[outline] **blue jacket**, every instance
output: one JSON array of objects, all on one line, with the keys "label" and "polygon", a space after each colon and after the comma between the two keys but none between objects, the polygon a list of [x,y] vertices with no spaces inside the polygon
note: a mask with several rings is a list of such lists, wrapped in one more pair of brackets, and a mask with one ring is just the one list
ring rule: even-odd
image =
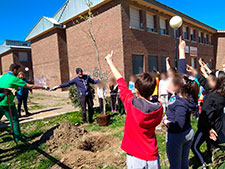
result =
[{"label": "blue jacket", "polygon": [[190,102],[183,98],[182,98],[175,94],[170,99],[167,111],[166,113],[167,117],[168,120],[172,122],[168,124],[168,132],[175,133],[181,133],[185,131],[190,128],[191,128],[190,119],[191,112],[195,109],[197,105],[192,101]]},{"label": "blue jacket", "polygon": [[72,80],[63,84],[60,85],[60,89],[61,88],[67,87],[71,85],[76,84],[78,91],[79,97],[84,97],[90,94],[92,94],[91,92],[90,83],[92,84],[96,84],[100,81],[98,80],[94,80],[87,75],[83,75],[83,77],[82,78],[78,76]]},{"label": "blue jacket", "polygon": [[[29,91],[33,91],[31,89],[23,88],[19,88],[18,92],[17,92],[19,96],[28,97],[29,93]],[[27,79],[22,79],[27,83],[28,83]]]}]

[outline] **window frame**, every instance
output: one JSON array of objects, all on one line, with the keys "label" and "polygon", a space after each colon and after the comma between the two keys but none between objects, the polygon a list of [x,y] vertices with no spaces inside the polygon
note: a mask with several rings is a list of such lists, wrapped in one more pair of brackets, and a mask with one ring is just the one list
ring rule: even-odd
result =
[{"label": "window frame", "polygon": [[[131,58],[132,56],[132,73],[137,75],[143,73],[144,71],[144,55],[142,54],[132,54]],[[134,57],[138,57],[137,56],[142,58],[142,62],[140,63],[143,65],[139,66],[138,67],[138,73],[135,72],[134,69],[135,71],[134,66],[136,64],[133,64],[138,62],[135,61],[134,63]],[[140,67],[142,67],[142,69],[140,72]]]},{"label": "window frame", "polygon": [[156,66],[156,70],[159,71],[159,66],[158,59],[158,55],[148,55],[148,72],[152,72],[154,69],[153,68],[155,67],[152,67],[152,70],[150,70],[150,63],[149,65],[150,61],[150,58],[156,58],[156,63],[157,61]]}]

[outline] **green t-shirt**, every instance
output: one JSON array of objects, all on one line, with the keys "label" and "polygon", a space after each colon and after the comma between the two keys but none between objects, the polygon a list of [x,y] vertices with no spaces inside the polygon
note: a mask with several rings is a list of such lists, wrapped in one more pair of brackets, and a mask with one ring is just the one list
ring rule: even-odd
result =
[{"label": "green t-shirt", "polygon": [[[21,87],[24,87],[26,84],[26,82],[25,82],[21,79],[10,73],[9,73],[2,75],[0,78],[0,88],[12,88],[18,90],[20,86]],[[5,98],[1,101],[0,102],[0,106],[8,106],[8,102],[7,97],[3,97]],[[15,96],[12,93],[10,96],[9,94],[10,105],[14,106],[13,105],[15,104],[14,101]]]}]

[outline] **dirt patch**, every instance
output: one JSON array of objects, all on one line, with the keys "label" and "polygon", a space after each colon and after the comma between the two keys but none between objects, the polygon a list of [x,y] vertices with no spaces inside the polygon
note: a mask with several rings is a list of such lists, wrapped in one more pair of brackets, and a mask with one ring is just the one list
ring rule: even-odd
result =
[{"label": "dirt patch", "polygon": [[[54,130],[53,135],[47,143],[49,149],[53,154],[57,152],[61,159],[60,161],[66,165],[72,168],[77,169],[82,168],[86,168],[90,169],[111,167],[120,168],[125,168],[125,155],[120,148],[121,142],[119,138],[104,133],[98,132],[88,132],[82,128],[66,123],[62,123],[58,128]],[[66,145],[72,145],[64,151],[61,148]],[[54,165],[51,169],[60,169],[59,165]]]},{"label": "dirt patch", "polygon": [[53,134],[47,142],[46,144],[49,148],[49,151],[52,152],[53,152],[59,148],[66,145],[71,145],[76,143],[76,141],[86,134],[87,134],[87,132],[86,130],[82,128],[78,128],[78,127],[69,123],[63,122],[59,127],[54,130]]}]

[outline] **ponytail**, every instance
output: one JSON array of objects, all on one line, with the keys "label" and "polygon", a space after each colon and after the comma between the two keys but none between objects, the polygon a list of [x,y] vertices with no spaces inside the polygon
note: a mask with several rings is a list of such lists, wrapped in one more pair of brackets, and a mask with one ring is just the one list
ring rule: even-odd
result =
[{"label": "ponytail", "polygon": [[186,99],[187,101],[191,102],[191,100],[190,96],[192,97],[195,103],[198,103],[198,98],[199,88],[198,84],[194,81],[190,80],[187,76],[183,75],[176,75],[173,79],[173,83],[176,85],[180,87],[180,91],[179,92],[181,93],[182,97]]}]

